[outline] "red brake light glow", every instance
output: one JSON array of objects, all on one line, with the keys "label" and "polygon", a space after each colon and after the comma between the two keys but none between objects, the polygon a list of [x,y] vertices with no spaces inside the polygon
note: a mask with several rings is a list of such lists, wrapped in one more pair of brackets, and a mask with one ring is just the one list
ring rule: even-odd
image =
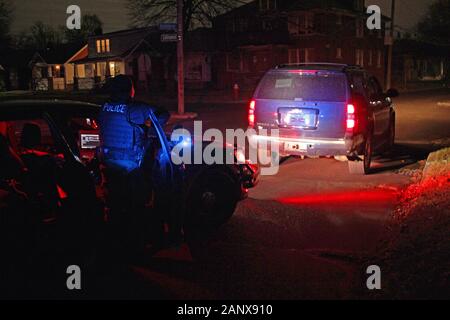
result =
[{"label": "red brake light glow", "polygon": [[347,130],[352,130],[355,128],[356,124],[355,114],[356,110],[355,106],[352,104],[348,104],[347,107],[347,117],[346,124]]},{"label": "red brake light glow", "polygon": [[256,101],[254,100],[253,99],[250,103],[249,107],[248,116],[249,126],[252,127],[255,125],[255,117]]}]

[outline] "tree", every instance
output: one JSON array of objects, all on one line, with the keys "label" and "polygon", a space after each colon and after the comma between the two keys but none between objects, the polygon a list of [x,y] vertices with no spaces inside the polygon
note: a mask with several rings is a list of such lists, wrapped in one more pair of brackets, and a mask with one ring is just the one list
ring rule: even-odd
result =
[{"label": "tree", "polygon": [[418,25],[418,31],[420,36],[426,41],[433,42],[439,44],[445,44],[450,45],[450,0],[437,0],[431,4],[426,15]]},{"label": "tree", "polygon": [[68,42],[83,44],[87,42],[89,36],[97,35],[101,35],[103,32],[103,24],[97,15],[93,14],[91,15],[87,14],[83,15],[81,23],[81,30],[70,30],[65,27],[64,34],[65,40]]},{"label": "tree", "polygon": [[9,34],[12,15],[12,10],[9,2],[8,2],[4,0],[0,0],[0,46],[1,46],[9,41]]},{"label": "tree", "polygon": [[27,49],[42,50],[46,50],[49,48],[54,47],[62,43],[63,36],[59,30],[56,30],[50,26],[39,21],[32,25],[28,33],[23,33],[18,37],[17,42],[18,47]]},{"label": "tree", "polygon": [[[128,8],[130,16],[132,20],[132,25],[140,27],[147,26],[153,26],[163,22],[176,22],[177,8],[177,0],[128,0]],[[184,16],[184,30],[186,31],[197,26],[208,26],[212,23],[213,18],[238,6],[249,2],[244,0],[183,0],[184,4],[183,10]]]}]

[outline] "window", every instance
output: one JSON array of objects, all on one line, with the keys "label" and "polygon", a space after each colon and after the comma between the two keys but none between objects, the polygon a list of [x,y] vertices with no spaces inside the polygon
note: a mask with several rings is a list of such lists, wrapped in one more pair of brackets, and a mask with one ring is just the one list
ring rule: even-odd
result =
[{"label": "window", "polygon": [[237,53],[228,53],[226,56],[226,63],[227,71],[241,71],[241,54]]},{"label": "window", "polygon": [[364,0],[354,0],[354,6],[356,10],[361,11],[364,9]]},{"label": "window", "polygon": [[367,85],[367,97],[369,97],[369,99],[379,99],[380,95],[381,95],[382,91],[381,87],[378,82],[375,78],[371,77],[372,78],[369,78]]},{"label": "window", "polygon": [[288,60],[290,64],[304,63],[311,62],[313,59],[313,55],[314,49],[312,48],[306,48],[304,49],[289,49],[288,54]]},{"label": "window", "polygon": [[288,18],[288,25],[289,33],[292,35],[303,35],[312,34],[314,31],[314,15],[310,13],[303,13],[298,16],[292,16]]},{"label": "window", "polygon": [[364,74],[360,73],[355,73],[351,75],[351,88],[353,93],[356,93],[365,96],[366,94],[366,86],[365,81]]},{"label": "window", "polygon": [[299,54],[299,50],[297,49],[289,49],[288,52],[288,60],[289,64],[293,64],[301,62],[300,61]]},{"label": "window", "polygon": [[110,40],[108,39],[101,39],[103,40],[98,40],[96,41],[96,45],[97,53],[103,53],[110,52]]},{"label": "window", "polygon": [[277,8],[277,0],[259,0],[259,7],[260,11],[276,10],[275,9]]},{"label": "window", "polygon": [[360,38],[364,37],[364,21],[360,19],[357,19],[356,22],[356,37]]},{"label": "window", "polygon": [[337,48],[336,53],[336,58],[338,59],[342,59],[342,48]]},{"label": "window", "polygon": [[337,14],[336,17],[336,24],[338,25],[342,25],[342,16],[341,14]]},{"label": "window", "polygon": [[372,66],[373,62],[373,51],[371,50],[369,50],[368,62],[368,66]]},{"label": "window", "polygon": [[345,74],[334,74],[325,72],[317,74],[307,74],[301,75],[297,73],[285,73],[278,72],[266,75],[262,81],[260,91],[259,89],[257,98],[262,99],[269,99],[292,100],[296,99],[302,101],[329,101],[338,102],[345,101],[347,93]]},{"label": "window", "polygon": [[76,73],[78,78],[84,78],[86,77],[85,66],[84,64],[79,64],[81,65],[76,65],[77,71],[76,69]]},{"label": "window", "polygon": [[364,51],[360,49],[356,49],[356,62],[355,60],[356,65],[358,65],[362,67],[364,66]]}]

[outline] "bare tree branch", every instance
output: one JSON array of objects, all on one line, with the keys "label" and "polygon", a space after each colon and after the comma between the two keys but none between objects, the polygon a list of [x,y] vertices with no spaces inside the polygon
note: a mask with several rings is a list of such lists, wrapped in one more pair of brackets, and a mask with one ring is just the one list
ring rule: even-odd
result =
[{"label": "bare tree branch", "polygon": [[[150,26],[154,26],[163,22],[176,22],[177,8],[177,0],[128,0],[127,8],[131,19],[131,26],[135,27]],[[242,0],[184,0],[184,27],[185,31],[200,26],[210,26],[213,19],[217,16],[241,5],[248,3],[248,1]]]}]

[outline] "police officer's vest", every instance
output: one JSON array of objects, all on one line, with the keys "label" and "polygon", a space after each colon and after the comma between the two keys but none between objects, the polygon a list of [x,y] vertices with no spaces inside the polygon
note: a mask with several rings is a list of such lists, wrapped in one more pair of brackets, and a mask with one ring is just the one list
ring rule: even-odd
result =
[{"label": "police officer's vest", "polygon": [[127,160],[140,161],[143,154],[143,149],[141,145],[140,129],[131,123],[129,117],[129,105],[124,103],[107,103],[102,107],[102,111],[100,115],[100,139],[105,159]]}]

